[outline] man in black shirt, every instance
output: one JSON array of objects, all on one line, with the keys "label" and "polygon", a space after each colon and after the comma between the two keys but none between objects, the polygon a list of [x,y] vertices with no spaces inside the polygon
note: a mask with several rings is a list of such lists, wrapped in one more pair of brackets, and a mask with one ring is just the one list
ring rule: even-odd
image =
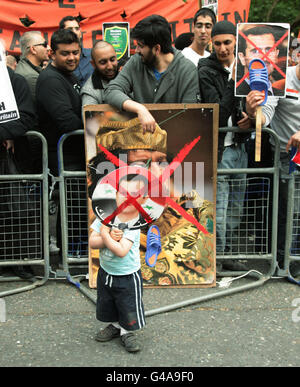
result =
[{"label": "man in black shirt", "polygon": [[[57,147],[59,140],[63,134],[71,132],[78,129],[82,129],[80,87],[77,79],[73,74],[79,63],[81,49],[78,38],[75,33],[69,30],[58,30],[52,35],[51,44],[51,50],[50,54],[52,61],[39,76],[36,89],[37,105],[40,127],[42,132],[47,139],[48,147],[48,160],[50,172],[54,175],[58,175]],[[77,230],[76,238],[73,233],[71,244],[78,245],[84,240],[83,244],[87,246],[87,231],[86,200],[85,185],[74,183],[68,188],[72,195],[71,219],[73,230]],[[85,170],[85,155],[84,142],[82,136],[74,135],[65,140],[63,150],[64,170],[81,171]],[[58,213],[57,222],[57,241],[59,247],[61,242],[60,225],[60,213]]]},{"label": "man in black shirt", "polygon": [[[224,20],[215,24],[212,30],[212,42],[214,51],[208,58],[200,59],[198,63],[198,68],[199,82],[202,102],[207,103],[218,103],[220,108],[219,119],[219,127],[226,127],[235,125],[242,129],[246,129],[250,128],[250,121],[246,113],[239,110],[241,101],[234,97],[235,61],[235,56],[234,52],[236,40],[235,35],[236,28],[232,23]],[[217,182],[216,211],[216,250],[220,255],[231,249],[232,241],[234,239],[236,230],[239,226],[243,212],[243,208],[246,186],[246,174],[227,174],[225,175],[218,175]],[[247,168],[248,159],[244,144],[245,138],[244,134],[233,135],[231,131],[219,133],[218,148],[218,169],[242,169]],[[224,269],[236,271],[242,271],[247,268],[242,263],[231,260],[225,260],[223,264]]]},{"label": "man in black shirt", "polygon": [[[37,119],[32,98],[29,87],[24,77],[16,73],[8,67],[8,72],[19,113],[19,118],[15,120],[0,123],[0,159],[5,158],[7,150],[13,151],[16,162],[19,169],[18,173],[29,174],[33,173],[33,168],[31,156],[31,152],[28,152],[29,147],[28,138],[24,136],[27,131],[37,129]],[[32,229],[33,223],[36,219],[32,214],[22,208],[22,203],[13,202],[17,209],[14,213],[5,211],[1,207],[0,214],[0,258],[18,257],[23,257],[25,252],[30,252],[36,241],[34,237],[26,239],[27,231]],[[18,200],[18,196],[12,196],[13,184],[2,180],[0,188],[0,204],[5,207],[6,202],[12,203],[12,200]],[[13,266],[13,270],[14,274],[24,279],[30,279],[33,275],[31,270],[22,266]],[[36,223],[33,228],[38,231],[38,226]],[[27,217],[26,222],[23,221]]]},{"label": "man in black shirt", "polygon": [[[36,88],[37,105],[40,127],[42,132],[46,138],[48,143],[48,147],[49,167],[52,174],[57,175],[57,145],[60,138],[63,134],[79,129],[83,128],[81,116],[81,108],[80,87],[77,78],[73,75],[73,71],[77,68],[80,56],[80,44],[78,38],[72,31],[66,30],[59,30],[53,33],[51,41],[51,51],[50,53],[52,61],[39,76]],[[66,169],[77,170],[81,170],[85,168],[84,152],[84,145],[82,141],[77,135],[66,144],[64,158]]]},{"label": "man in black shirt", "polygon": [[67,29],[73,31],[77,36],[80,42],[81,46],[81,53],[80,57],[79,64],[74,73],[78,80],[82,87],[93,72],[93,67],[91,63],[91,48],[83,48],[83,34],[80,27],[80,22],[77,17],[73,16],[65,16],[59,23],[59,29]]}]

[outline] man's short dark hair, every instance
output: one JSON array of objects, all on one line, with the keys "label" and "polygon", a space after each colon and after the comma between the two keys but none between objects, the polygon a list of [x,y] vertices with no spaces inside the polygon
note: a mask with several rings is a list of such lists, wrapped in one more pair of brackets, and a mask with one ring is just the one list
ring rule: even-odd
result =
[{"label": "man's short dark hair", "polygon": [[58,49],[58,45],[61,44],[67,44],[78,43],[80,46],[80,42],[77,36],[73,31],[65,29],[61,29],[54,32],[51,38],[51,48],[54,52]]},{"label": "man's short dark hair", "polygon": [[[250,35],[257,36],[269,34],[273,35],[276,42],[276,38],[274,30],[269,26],[265,25],[267,26],[259,26],[248,29],[242,32],[247,37]],[[247,43],[244,37],[239,34],[238,39],[238,52],[245,54],[246,49],[247,47]]]},{"label": "man's short dark hair", "polygon": [[193,24],[195,25],[199,16],[205,17],[207,16],[211,17],[213,25],[217,24],[216,23],[216,16],[214,12],[214,11],[209,8],[204,8],[206,7],[199,9],[196,13],[194,17]]},{"label": "man's short dark hair", "polygon": [[65,27],[65,22],[68,21],[73,21],[75,20],[78,24],[79,26],[79,21],[77,17],[73,16],[65,16],[64,19],[63,17],[59,23],[59,29],[64,29]]},{"label": "man's short dark hair", "polygon": [[140,41],[151,48],[158,44],[159,44],[161,48],[161,52],[165,54],[168,53],[173,52],[172,43],[171,33],[171,29],[169,24],[167,20],[163,17],[159,15],[151,15],[139,21],[133,29],[131,34],[132,38]]},{"label": "man's short dark hair", "polygon": [[194,33],[190,32],[185,32],[187,33],[183,33],[178,36],[175,41],[175,48],[179,49],[177,50],[182,50],[186,47],[190,46],[193,41],[194,35]]}]

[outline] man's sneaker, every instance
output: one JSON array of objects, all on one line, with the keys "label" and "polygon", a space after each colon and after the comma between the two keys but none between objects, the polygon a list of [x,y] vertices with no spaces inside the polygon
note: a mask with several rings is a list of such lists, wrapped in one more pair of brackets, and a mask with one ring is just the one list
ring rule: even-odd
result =
[{"label": "man's sneaker", "polygon": [[120,336],[120,329],[119,329],[115,327],[111,324],[110,323],[107,327],[99,331],[95,337],[96,342],[97,341],[104,342],[112,340],[112,339]]},{"label": "man's sneaker", "polygon": [[137,352],[141,349],[136,336],[134,333],[128,333],[121,336],[121,341],[125,348],[128,352]]},{"label": "man's sneaker", "polygon": [[60,248],[57,245],[57,241],[55,237],[54,236],[50,236],[49,251],[50,254],[56,254],[60,252]]}]

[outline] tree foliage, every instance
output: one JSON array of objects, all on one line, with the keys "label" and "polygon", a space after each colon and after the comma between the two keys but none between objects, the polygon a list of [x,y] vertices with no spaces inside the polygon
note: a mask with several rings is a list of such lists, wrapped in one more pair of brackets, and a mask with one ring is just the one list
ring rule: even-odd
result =
[{"label": "tree foliage", "polygon": [[300,0],[251,0],[250,10],[249,15],[248,22],[264,22],[285,23],[289,23],[291,26],[291,30],[297,35],[300,28]]}]

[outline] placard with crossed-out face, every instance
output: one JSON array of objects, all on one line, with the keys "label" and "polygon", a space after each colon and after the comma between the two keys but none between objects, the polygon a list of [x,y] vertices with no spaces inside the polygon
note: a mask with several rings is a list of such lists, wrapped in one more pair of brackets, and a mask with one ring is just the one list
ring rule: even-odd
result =
[{"label": "placard with crossed-out face", "polygon": [[237,60],[236,73],[235,96],[246,96],[251,91],[249,77],[249,63],[254,59],[259,58],[264,61],[268,72],[269,84],[268,96],[284,97],[286,92],[285,82],[288,62],[289,28],[289,24],[260,23],[256,24],[248,23],[240,23],[237,27],[237,33],[236,56]]},{"label": "placard with crossed-out face", "polygon": [[[141,270],[145,286],[177,286],[210,287],[215,285],[215,195],[216,185],[218,113],[216,105],[186,104],[161,104],[159,105],[146,105],[162,130],[166,132],[166,149],[151,149],[143,143],[143,136],[139,135],[137,143],[133,144],[125,151],[111,147],[112,141],[97,141],[105,133],[115,133],[118,129],[108,129],[108,122],[119,123],[121,127],[136,119],[131,114],[118,112],[108,105],[94,105],[83,107],[86,114],[85,127],[86,157],[88,176],[89,208],[89,226],[97,218],[109,227],[113,226],[115,219],[132,229],[140,229],[141,236],[140,245]],[[158,225],[161,236],[162,251],[154,267],[150,267],[145,264],[146,232],[152,224]],[[96,278],[99,265],[99,250],[90,249],[89,266],[90,287],[96,287]],[[129,137],[117,145],[124,149],[128,145]]]}]

